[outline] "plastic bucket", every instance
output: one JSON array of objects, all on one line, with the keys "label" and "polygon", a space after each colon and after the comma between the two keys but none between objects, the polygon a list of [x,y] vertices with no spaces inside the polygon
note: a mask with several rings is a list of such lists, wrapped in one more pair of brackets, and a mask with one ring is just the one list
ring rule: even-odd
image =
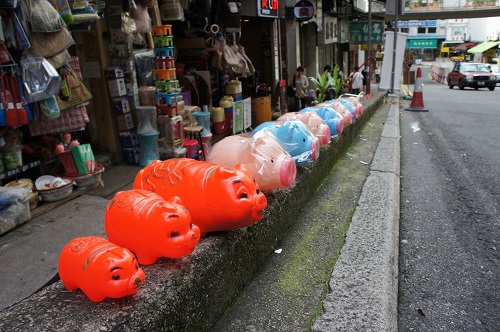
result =
[{"label": "plastic bucket", "polygon": [[272,120],[272,116],[271,105],[269,96],[264,96],[262,97],[252,98],[251,103],[251,107],[252,111],[256,116],[256,123],[252,126],[255,127],[262,123],[267,122]]}]

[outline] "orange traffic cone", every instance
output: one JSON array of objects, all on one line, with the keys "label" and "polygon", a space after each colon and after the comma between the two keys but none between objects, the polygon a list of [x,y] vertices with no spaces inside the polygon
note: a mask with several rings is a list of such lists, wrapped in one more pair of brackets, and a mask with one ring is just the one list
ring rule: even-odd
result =
[{"label": "orange traffic cone", "polygon": [[422,83],[421,68],[417,68],[417,72],[414,89],[413,98],[410,107],[406,108],[405,109],[405,110],[410,111],[420,111],[425,112],[430,111],[424,107],[423,96],[422,87]]}]

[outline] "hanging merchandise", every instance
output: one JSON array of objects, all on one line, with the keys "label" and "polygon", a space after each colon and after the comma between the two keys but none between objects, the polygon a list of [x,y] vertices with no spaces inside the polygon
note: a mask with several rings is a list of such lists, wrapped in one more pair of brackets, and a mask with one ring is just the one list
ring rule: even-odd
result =
[{"label": "hanging merchandise", "polygon": [[159,10],[160,8],[160,15],[163,21],[167,21],[178,20],[184,21],[184,12],[182,7],[180,4],[179,0],[161,0],[160,3]]},{"label": "hanging merchandise", "polygon": [[20,62],[22,69],[22,73],[24,80],[24,89],[26,92],[27,101],[31,103],[32,102],[38,101],[49,98],[58,92],[61,82],[61,77],[55,69],[45,58],[41,57],[25,56]]},{"label": "hanging merchandise", "polygon": [[[61,82],[67,81],[68,89],[64,94],[57,94],[57,99],[59,107],[61,111],[78,105],[90,100],[92,96],[90,92],[83,82],[77,75],[71,66],[65,66],[58,69],[61,77]],[[61,87],[64,88],[63,83],[61,83]]]},{"label": "hanging merchandise", "polygon": [[70,6],[67,0],[48,0],[57,11],[64,21],[65,23],[69,25],[74,23],[74,20]]},{"label": "hanging merchandise", "polygon": [[60,110],[58,106],[57,99],[53,96],[51,96],[39,102],[39,104],[40,110],[47,119],[55,119],[59,118],[60,114]]},{"label": "hanging merchandise", "polygon": [[135,22],[136,28],[136,32],[139,33],[147,33],[151,32],[152,26],[151,19],[147,8],[142,5],[143,4],[137,3],[139,4],[136,4],[135,8],[131,9],[131,14]]},{"label": "hanging merchandise", "polygon": [[66,25],[63,19],[58,12],[51,3],[47,0],[34,0],[29,2],[30,18],[29,18],[31,29],[31,31],[38,32],[45,32],[45,33],[58,31],[64,28]]},{"label": "hanging merchandise", "polygon": [[60,53],[68,48],[73,45],[74,45],[74,41],[68,29],[65,28],[61,30],[56,32],[48,33],[32,32],[30,35],[32,46],[28,49],[27,53],[34,56],[39,56],[47,58],[51,57]]}]

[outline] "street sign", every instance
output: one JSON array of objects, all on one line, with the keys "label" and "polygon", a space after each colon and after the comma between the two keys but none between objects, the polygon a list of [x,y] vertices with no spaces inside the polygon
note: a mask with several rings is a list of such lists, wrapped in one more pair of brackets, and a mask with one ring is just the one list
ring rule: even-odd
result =
[{"label": "street sign", "polygon": [[[350,31],[349,42],[359,44],[368,43],[368,22],[357,22],[349,24]],[[371,22],[371,43],[382,43],[382,37],[384,30],[383,22]]]}]

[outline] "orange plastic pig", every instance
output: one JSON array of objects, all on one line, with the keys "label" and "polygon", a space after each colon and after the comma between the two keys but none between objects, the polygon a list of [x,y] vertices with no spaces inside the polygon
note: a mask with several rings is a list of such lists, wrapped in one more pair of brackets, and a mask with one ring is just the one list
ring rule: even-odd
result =
[{"label": "orange plastic pig", "polygon": [[108,203],[105,213],[105,227],[108,238],[116,244],[126,247],[136,254],[140,264],[148,265],[152,264],[160,257],[178,258],[192,253],[200,238],[200,229],[191,223],[191,216],[176,195],[167,201],[154,192],[139,189],[117,192],[113,199]]},{"label": "orange plastic pig", "polygon": [[144,189],[155,192],[166,199],[178,195],[191,215],[193,223],[197,225],[200,229],[202,236],[209,232],[234,229],[246,227],[262,219],[262,213],[267,205],[267,201],[251,174],[244,165],[239,164],[233,168],[222,166],[207,162],[184,158],[155,161],[142,169],[136,176],[133,187],[137,189]]},{"label": "orange plastic pig", "polygon": [[86,237],[76,238],[69,242],[63,249],[60,255],[58,265],[59,273],[61,280],[65,287],[69,290],[81,289],[89,299],[95,302],[99,302],[103,300],[107,297],[112,298],[120,298],[135,293],[139,287],[144,283],[145,275],[132,252],[100,237],[92,236]]}]

